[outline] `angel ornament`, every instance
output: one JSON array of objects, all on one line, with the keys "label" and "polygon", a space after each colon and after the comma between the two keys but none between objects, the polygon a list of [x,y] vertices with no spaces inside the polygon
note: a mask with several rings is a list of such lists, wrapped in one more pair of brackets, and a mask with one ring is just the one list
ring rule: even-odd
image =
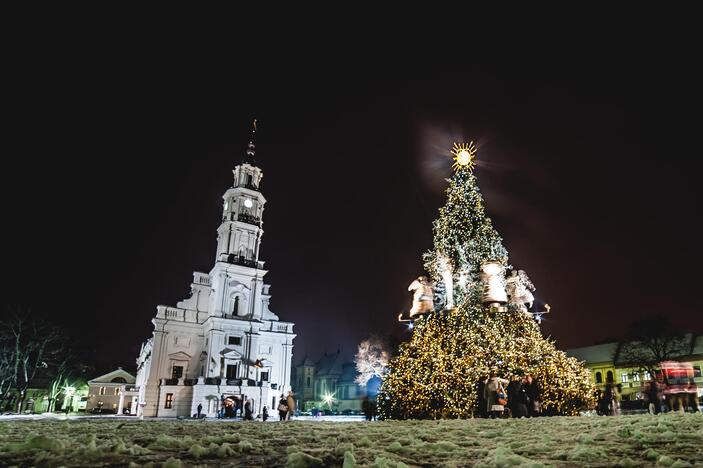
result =
[{"label": "angel ornament", "polygon": [[433,296],[433,285],[426,277],[420,276],[409,285],[408,291],[414,291],[412,308],[409,313],[410,318],[411,318],[431,312],[434,310]]},{"label": "angel ornament", "polygon": [[518,310],[529,314],[528,309],[532,307],[534,299],[532,292],[536,289],[524,270],[512,270],[511,276],[506,279],[506,287],[509,298],[509,304],[516,306]]}]

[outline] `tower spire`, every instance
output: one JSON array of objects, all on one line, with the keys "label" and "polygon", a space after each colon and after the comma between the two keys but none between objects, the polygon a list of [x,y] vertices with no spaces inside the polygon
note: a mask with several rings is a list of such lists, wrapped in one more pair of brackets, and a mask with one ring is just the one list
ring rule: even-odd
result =
[{"label": "tower spire", "polygon": [[255,163],[255,135],[257,127],[257,119],[253,119],[252,124],[250,137],[248,147],[246,152],[247,156],[247,162]]}]

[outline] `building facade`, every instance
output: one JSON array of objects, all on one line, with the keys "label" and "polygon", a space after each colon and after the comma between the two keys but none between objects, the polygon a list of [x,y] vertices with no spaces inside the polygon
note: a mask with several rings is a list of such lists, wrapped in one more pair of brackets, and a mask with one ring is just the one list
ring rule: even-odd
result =
[{"label": "building facade", "polygon": [[88,392],[84,410],[88,413],[98,412],[103,413],[128,414],[135,414],[138,404],[138,394],[134,385],[136,380],[134,376],[120,368],[116,370],[88,381]]},{"label": "building facade", "polygon": [[[621,351],[623,346],[623,342],[613,342],[566,350],[567,354],[582,361],[589,370],[594,384],[599,390],[604,390],[607,383],[611,382],[619,386],[622,390],[622,396],[624,400],[641,400],[645,398],[645,385],[652,377],[648,372],[634,366],[630,363],[624,362]],[[697,385],[699,396],[703,395],[703,377],[701,373],[703,366],[703,336],[697,336],[689,333],[684,336],[685,351],[679,355],[675,356],[676,361],[690,363],[694,373],[694,381]]]},{"label": "building facade", "polygon": [[358,375],[354,362],[344,362],[340,350],[335,353],[326,354],[316,362],[307,356],[300,365],[295,368],[294,389],[300,408],[304,411],[310,411],[315,409],[342,412],[347,411],[360,412],[362,399],[366,394],[366,387],[359,386],[355,380]]},{"label": "building facade", "polygon": [[188,417],[196,413],[199,403],[205,416],[214,417],[222,409],[225,415],[230,416],[247,401],[251,402],[254,415],[259,414],[264,406],[275,410],[279,396],[289,390],[294,334],[293,323],[281,321],[269,308],[270,297],[269,285],[264,283],[264,262],[258,258],[263,232],[262,217],[266,200],[259,189],[263,173],[255,162],[255,148],[252,137],[245,158],[233,171],[234,185],[224,193],[222,222],[217,230],[217,249],[214,265],[209,273],[194,272],[190,298],[177,303],[176,307],[159,305],[156,313],[153,336],[142,345],[137,361],[138,412],[146,416]]}]

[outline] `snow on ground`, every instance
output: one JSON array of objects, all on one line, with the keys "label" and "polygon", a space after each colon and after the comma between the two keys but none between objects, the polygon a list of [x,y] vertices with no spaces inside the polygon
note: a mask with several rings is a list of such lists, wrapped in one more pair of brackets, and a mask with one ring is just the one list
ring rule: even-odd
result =
[{"label": "snow on ground", "polygon": [[343,424],[321,420],[302,420],[280,423],[180,420],[143,420],[120,418],[28,419],[0,420],[0,466],[120,466],[125,465],[162,467],[197,466],[288,466],[292,467],[337,466],[401,467],[408,466],[673,466],[703,466],[703,415],[698,413],[607,417],[560,417],[511,420],[474,420],[347,422]]}]

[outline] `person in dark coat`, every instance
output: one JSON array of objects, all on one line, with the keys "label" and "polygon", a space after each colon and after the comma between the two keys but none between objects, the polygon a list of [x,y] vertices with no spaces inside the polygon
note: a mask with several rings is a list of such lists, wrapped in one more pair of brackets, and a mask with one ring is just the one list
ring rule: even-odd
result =
[{"label": "person in dark coat", "polygon": [[524,387],[528,401],[527,405],[528,417],[535,417],[540,415],[541,411],[541,392],[537,380],[533,378],[533,376],[528,374],[525,379]]},{"label": "person in dark coat", "polygon": [[197,415],[198,419],[200,418],[202,410],[202,405],[200,402],[197,407]]},{"label": "person in dark coat", "polygon": [[648,407],[650,414],[654,415],[659,414],[660,410],[660,392],[658,383],[655,379],[651,379],[646,385],[645,392],[648,402]]},{"label": "person in dark coat", "polygon": [[262,419],[264,422],[267,421],[268,417],[268,410],[266,406],[264,406],[262,412]]},{"label": "person in dark coat", "polygon": [[482,375],[479,380],[477,384],[477,396],[478,416],[482,418],[488,418],[487,403],[486,398],[484,394],[486,383],[488,376],[486,375]]},{"label": "person in dark coat", "polygon": [[246,420],[253,420],[252,414],[251,403],[248,399],[244,405],[244,415],[243,419]]},{"label": "person in dark coat", "polygon": [[281,394],[279,401],[278,408],[279,416],[279,420],[282,421],[286,420],[286,419],[288,412],[287,400],[285,396],[286,395]]},{"label": "person in dark coat", "polygon": [[508,399],[508,408],[509,406],[512,418],[527,417],[528,413],[527,405],[528,401],[528,397],[521,379],[519,376],[514,376],[508,385],[507,389]]},{"label": "person in dark coat", "polygon": [[371,402],[368,396],[365,395],[362,400],[361,407],[362,405],[362,411],[365,417],[366,422],[367,421],[371,421],[372,417],[371,408]]}]

